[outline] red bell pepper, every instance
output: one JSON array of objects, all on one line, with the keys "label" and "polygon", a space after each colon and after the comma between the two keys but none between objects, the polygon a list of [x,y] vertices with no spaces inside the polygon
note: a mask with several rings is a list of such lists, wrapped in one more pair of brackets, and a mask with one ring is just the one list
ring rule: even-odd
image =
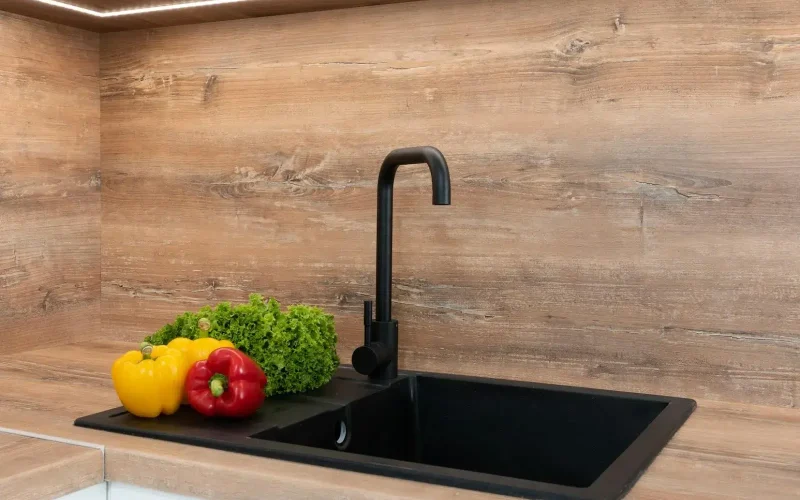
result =
[{"label": "red bell pepper", "polygon": [[206,360],[197,361],[190,369],[186,379],[186,388],[189,402],[196,411],[206,416],[246,417],[256,412],[263,402],[265,397],[264,389],[267,384],[267,377],[258,365],[246,355],[237,349],[223,347],[213,351]]}]

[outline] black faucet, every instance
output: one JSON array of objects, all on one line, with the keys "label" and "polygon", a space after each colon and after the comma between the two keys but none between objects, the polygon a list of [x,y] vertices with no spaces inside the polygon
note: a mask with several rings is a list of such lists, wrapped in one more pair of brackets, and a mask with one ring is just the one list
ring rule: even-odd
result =
[{"label": "black faucet", "polygon": [[398,167],[403,165],[426,163],[430,170],[433,187],[433,205],[449,205],[451,193],[449,171],[444,157],[440,151],[433,147],[414,147],[394,150],[386,157],[381,167],[378,180],[377,249],[376,261],[377,273],[376,299],[377,307],[375,320],[372,319],[372,301],[364,301],[364,345],[357,348],[352,355],[352,363],[356,371],[377,380],[389,380],[397,377],[398,351],[398,321],[391,318],[393,184]]}]

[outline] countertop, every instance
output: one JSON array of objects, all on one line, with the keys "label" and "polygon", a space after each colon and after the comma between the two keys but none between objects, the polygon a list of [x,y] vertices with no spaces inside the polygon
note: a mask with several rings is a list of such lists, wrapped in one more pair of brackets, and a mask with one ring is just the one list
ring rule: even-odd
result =
[{"label": "countertop", "polygon": [[[74,427],[74,418],[119,406],[110,380],[109,367],[117,355],[133,347],[130,343],[101,341],[65,345],[0,357],[0,380],[4,389],[0,395],[0,427],[102,445],[105,451],[105,479],[176,493],[210,498],[253,499],[273,498],[288,499],[458,499],[462,500],[504,498],[495,495],[231,453]],[[800,498],[800,410],[757,406],[701,400],[696,411],[629,493],[628,498],[656,499],[689,498]],[[82,464],[95,470],[80,472],[103,478],[102,461],[93,466],[89,461]]]},{"label": "countertop", "polygon": [[103,454],[101,449],[74,445],[7,433],[0,433],[0,498],[7,500],[34,500],[59,497],[102,482],[103,478]]}]

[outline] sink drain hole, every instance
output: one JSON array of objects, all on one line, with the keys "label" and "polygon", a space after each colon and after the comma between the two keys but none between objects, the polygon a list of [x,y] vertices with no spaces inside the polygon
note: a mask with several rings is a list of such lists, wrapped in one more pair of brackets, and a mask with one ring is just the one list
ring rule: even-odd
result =
[{"label": "sink drain hole", "polygon": [[338,425],[338,435],[336,439],[336,443],[337,447],[341,448],[345,447],[348,440],[348,431],[346,423],[344,421],[340,421]]}]

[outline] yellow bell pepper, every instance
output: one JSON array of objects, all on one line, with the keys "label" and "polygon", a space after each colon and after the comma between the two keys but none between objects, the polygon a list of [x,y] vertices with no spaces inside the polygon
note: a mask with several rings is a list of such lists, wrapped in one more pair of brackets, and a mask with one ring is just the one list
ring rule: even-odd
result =
[{"label": "yellow bell pepper", "polygon": [[234,346],[230,341],[224,340],[219,340],[208,337],[208,332],[212,326],[210,320],[206,318],[199,318],[197,327],[200,330],[198,339],[192,340],[182,337],[175,338],[167,344],[169,347],[177,349],[183,354],[190,368],[196,361],[206,360],[214,349],[222,347],[227,347],[234,348]]},{"label": "yellow bell pepper", "polygon": [[129,351],[115,361],[111,371],[113,383],[118,396],[123,405],[131,414],[141,417],[154,418],[161,414],[169,415],[176,412],[180,406],[185,381],[189,365],[179,350],[165,346],[151,346],[147,344],[139,351]]},{"label": "yellow bell pepper", "polygon": [[179,337],[174,339],[167,344],[168,347],[179,350],[187,361],[190,367],[197,361],[206,360],[213,351],[221,347],[227,347],[234,348],[234,346],[229,340],[219,340],[208,337],[192,340],[183,337]]}]

